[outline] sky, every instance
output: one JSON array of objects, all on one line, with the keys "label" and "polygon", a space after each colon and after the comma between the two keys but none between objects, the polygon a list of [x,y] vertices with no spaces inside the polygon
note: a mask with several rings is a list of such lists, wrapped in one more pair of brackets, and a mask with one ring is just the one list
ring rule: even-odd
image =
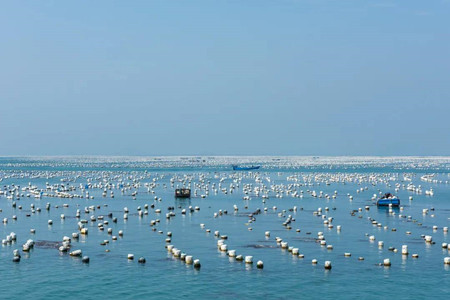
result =
[{"label": "sky", "polygon": [[450,155],[450,1],[440,0],[377,1],[367,0],[155,0],[40,1],[6,0],[0,2],[0,155],[363,155]]}]

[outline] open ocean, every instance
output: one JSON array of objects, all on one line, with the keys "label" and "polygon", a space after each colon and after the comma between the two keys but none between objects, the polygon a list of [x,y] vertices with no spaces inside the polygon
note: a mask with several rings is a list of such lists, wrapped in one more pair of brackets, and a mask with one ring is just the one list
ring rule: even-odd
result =
[{"label": "open ocean", "polygon": [[[450,294],[450,265],[444,265],[444,257],[450,257],[450,251],[441,244],[450,242],[449,234],[442,228],[450,226],[450,157],[212,157],[0,157],[0,217],[8,222],[2,223],[0,261],[0,298],[71,299],[148,299],[212,299],[299,299],[303,298],[338,299],[413,299],[448,298]],[[401,208],[377,208],[373,196],[390,191],[401,199]],[[216,231],[228,238],[222,241],[239,255],[253,256],[253,265],[238,261],[218,249]],[[169,244],[201,261],[201,268],[197,269],[175,257],[165,249]],[[91,259],[87,265],[79,258],[59,251],[64,236],[72,238],[69,252],[79,249]],[[174,189],[187,185],[193,190],[191,199],[174,199]],[[250,171],[232,171],[232,164],[243,166],[260,165],[261,169]],[[79,233],[78,224],[82,219],[89,233],[74,240],[72,233]],[[291,247],[298,248],[302,259],[275,241],[278,236]],[[35,247],[26,253],[21,246],[31,238]],[[21,256],[20,262],[12,262],[14,249],[19,249]],[[333,245],[332,251],[320,244],[319,231],[328,245]],[[18,236],[15,242],[5,241],[12,231]],[[408,245],[409,255],[401,255],[402,245]],[[324,270],[324,261],[331,261],[332,270]],[[424,235],[432,236],[433,243],[425,243]],[[293,219],[288,226],[282,226],[290,214]],[[174,216],[166,218],[170,207],[174,207]],[[379,265],[390,258],[391,267]],[[128,219],[124,219],[124,207],[129,208]],[[263,270],[256,267],[257,260],[264,263]],[[171,241],[166,243],[167,231],[172,233]],[[146,257],[145,265],[138,262],[139,257]],[[127,254],[134,254],[134,260],[127,259]],[[99,223],[103,223],[104,230],[100,230]],[[80,218],[75,217],[79,208]],[[149,223],[158,220],[154,226]]]}]

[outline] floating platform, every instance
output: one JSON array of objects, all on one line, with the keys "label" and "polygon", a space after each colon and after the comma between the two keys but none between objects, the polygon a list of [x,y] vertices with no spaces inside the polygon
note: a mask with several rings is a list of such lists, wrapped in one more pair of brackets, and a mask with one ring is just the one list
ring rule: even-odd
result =
[{"label": "floating platform", "polygon": [[180,188],[175,190],[175,197],[178,198],[190,198],[191,196],[191,189],[185,188]]}]

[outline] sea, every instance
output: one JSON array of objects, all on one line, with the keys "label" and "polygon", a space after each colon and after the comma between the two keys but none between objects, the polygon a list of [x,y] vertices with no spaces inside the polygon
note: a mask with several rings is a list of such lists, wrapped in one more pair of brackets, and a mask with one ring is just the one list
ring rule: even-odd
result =
[{"label": "sea", "polygon": [[[305,299],[413,299],[448,298],[450,294],[450,265],[443,262],[450,255],[448,228],[450,224],[450,157],[290,157],[176,156],[163,157],[62,156],[58,157],[0,157],[0,211],[2,245],[0,249],[0,299]],[[385,193],[394,194],[401,200],[400,207],[376,207],[376,200]],[[172,247],[200,262],[198,267],[187,263],[169,251]],[[175,188],[191,188],[191,198],[175,198]],[[69,255],[77,249],[90,259],[87,264],[81,257]],[[250,264],[231,256],[229,250],[248,259],[253,258]],[[64,237],[70,240],[70,250],[60,251]],[[232,165],[260,169],[234,171]],[[20,262],[13,262],[15,248],[20,252]],[[87,235],[80,234],[80,227],[89,229]],[[34,246],[26,252],[22,247],[27,243]],[[408,247],[408,254],[401,254],[404,245]],[[226,244],[226,252],[218,248],[220,244]],[[331,263],[331,269],[324,269],[325,262]],[[391,266],[384,265],[387,259]]]}]

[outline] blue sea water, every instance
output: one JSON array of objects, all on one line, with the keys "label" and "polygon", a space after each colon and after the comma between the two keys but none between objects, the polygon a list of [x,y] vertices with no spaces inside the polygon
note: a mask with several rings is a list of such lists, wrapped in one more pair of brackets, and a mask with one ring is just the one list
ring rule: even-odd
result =
[{"label": "blue sea water", "polygon": [[[231,168],[234,158],[218,162],[212,158],[143,159],[73,158],[7,158],[0,158],[0,186],[4,191],[18,185],[21,196],[10,199],[0,194],[1,219],[8,218],[8,222],[1,225],[1,240],[14,231],[17,235],[16,243],[0,247],[0,295],[1,299],[30,297],[40,299],[148,298],[161,299],[185,298],[190,299],[230,298],[295,299],[307,298],[336,299],[360,298],[367,299],[427,299],[433,297],[447,297],[450,293],[450,266],[442,263],[450,254],[441,244],[450,242],[449,236],[441,229],[450,224],[450,192],[448,159],[438,160],[417,159],[398,164],[389,160],[342,161],[292,160],[253,159],[241,158],[238,162],[255,161],[263,166],[256,172],[233,172]],[[109,223],[102,232],[97,226],[102,220],[87,223],[89,234],[72,241],[72,249],[80,249],[90,257],[90,264],[83,264],[80,258],[59,253],[55,243],[78,231],[76,209],[81,209],[81,218],[89,220],[90,216],[104,216]],[[30,185],[44,190],[47,183],[76,187],[70,194],[85,195],[87,190],[94,199],[83,198],[27,197],[28,192],[21,189]],[[394,209],[395,215],[389,214],[387,209],[377,208],[371,198],[380,192],[394,192],[396,182],[403,210]],[[165,248],[168,230],[173,234],[171,244],[201,261],[201,268],[197,270],[172,256]],[[236,261],[217,249],[216,229],[229,237],[225,243],[239,254],[253,256],[254,265]],[[192,188],[208,185],[210,193],[204,198],[205,191],[198,188],[198,195],[187,199],[174,199],[174,189],[187,177]],[[243,187],[251,185],[252,189],[263,184],[272,190],[266,201],[250,192],[248,200],[243,200]],[[301,251],[305,258],[298,258],[276,244],[275,237],[279,237]],[[102,197],[103,188],[91,187],[83,192],[80,186],[113,183],[114,198],[110,198],[110,190]],[[282,198],[276,198],[276,190],[285,191],[294,183],[302,184],[292,189],[303,193],[302,199],[284,193]],[[320,206],[327,217],[332,217],[334,228],[328,229],[320,216],[312,215]],[[333,245],[333,251],[320,246],[316,239],[318,232],[323,232],[327,243]],[[337,199],[313,197],[307,192],[312,190],[330,195],[337,191]],[[29,238],[37,243],[30,253],[22,252],[22,246]],[[154,204],[156,209],[148,208],[148,215],[138,216],[137,207]],[[269,209],[255,216],[256,221],[250,224],[248,214],[265,207]],[[20,249],[22,256],[20,263],[12,263],[13,249]],[[113,236],[123,229],[124,235],[113,242],[106,228],[113,228]],[[281,225],[289,214],[295,219],[290,230]],[[422,193],[409,192],[405,187],[411,183],[422,188]],[[122,193],[118,183],[126,185],[135,183],[136,187]],[[166,220],[168,206],[175,206],[175,217]],[[198,206],[201,210],[181,215],[181,209]],[[435,182],[424,182],[420,176],[434,173]],[[420,235],[431,235],[436,244],[426,244]],[[402,245],[408,245],[410,255],[402,256],[400,252]],[[84,208],[92,205],[101,207],[85,215]],[[379,266],[385,257],[391,260],[391,267]],[[212,184],[218,188],[219,182],[227,193],[213,191]],[[128,207],[130,211],[127,221],[123,217],[123,207]],[[331,261],[333,268],[325,271],[323,261]],[[153,232],[149,221],[161,219]],[[116,224],[107,215],[111,212],[119,219]],[[256,269],[258,259],[264,262],[264,269]],[[227,210],[229,214],[213,217],[220,210]],[[369,217],[381,223],[382,227],[374,226]],[[31,204],[43,210],[31,213]],[[146,257],[146,264],[139,264],[136,259]],[[435,191],[432,197],[424,193],[431,188]],[[387,250],[390,246],[400,249],[398,253]],[[339,176],[353,180],[332,181]],[[156,185],[149,193],[146,183]],[[128,253],[136,255],[134,260],[127,260]],[[378,248],[378,241],[384,241],[384,248]],[[418,253],[419,259],[412,259],[411,253]],[[99,244],[104,240],[110,241],[105,247]],[[271,231],[270,239],[265,237],[265,231]],[[45,210],[46,203],[51,203],[51,210]],[[370,235],[376,236],[375,242],[368,240]],[[317,266],[311,263],[312,258],[318,260]],[[230,184],[237,187],[230,194]],[[421,212],[425,208],[431,210],[425,215]],[[341,233],[336,230],[337,224],[342,226]],[[208,234],[199,224],[212,231]],[[288,211],[296,205],[298,211]],[[154,213],[157,208],[162,210],[161,214]],[[234,213],[233,204],[240,208]],[[136,198],[130,195],[137,190]],[[284,217],[277,215],[285,210]],[[47,225],[50,218],[54,225]],[[351,257],[343,256],[350,251]]]}]

